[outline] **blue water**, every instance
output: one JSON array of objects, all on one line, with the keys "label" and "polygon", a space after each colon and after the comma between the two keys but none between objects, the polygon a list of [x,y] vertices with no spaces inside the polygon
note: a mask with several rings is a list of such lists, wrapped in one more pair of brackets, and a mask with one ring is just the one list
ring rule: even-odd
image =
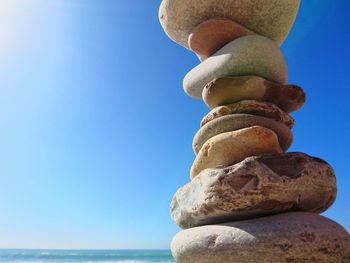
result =
[{"label": "blue water", "polygon": [[0,250],[0,262],[17,263],[59,263],[63,262],[76,263],[151,263],[155,262],[160,263],[171,263],[175,262],[172,257],[170,251],[166,250],[22,250],[13,249],[9,250]]}]

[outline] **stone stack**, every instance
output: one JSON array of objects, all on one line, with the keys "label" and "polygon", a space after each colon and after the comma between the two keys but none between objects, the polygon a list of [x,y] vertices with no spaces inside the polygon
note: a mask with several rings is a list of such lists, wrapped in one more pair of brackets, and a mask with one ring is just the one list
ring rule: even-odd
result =
[{"label": "stone stack", "polygon": [[293,141],[292,128],[295,120],[288,114],[301,108],[305,101],[305,93],[301,87],[287,84],[288,74],[287,65],[279,47],[291,29],[301,0],[163,0],[159,15],[162,26],[169,37],[181,45],[195,52],[202,62],[188,73],[184,80],[184,90],[190,96],[203,100],[211,110],[203,119],[193,141],[193,149],[196,156],[190,172],[191,182],[178,190],[171,203],[171,215],[176,224],[185,230],[176,235],[172,243],[172,252],[177,262],[184,263],[272,262],[350,262],[350,236],[341,226],[318,214],[329,208],[336,198],[336,180],[332,168],[325,161],[300,153],[286,153]]}]

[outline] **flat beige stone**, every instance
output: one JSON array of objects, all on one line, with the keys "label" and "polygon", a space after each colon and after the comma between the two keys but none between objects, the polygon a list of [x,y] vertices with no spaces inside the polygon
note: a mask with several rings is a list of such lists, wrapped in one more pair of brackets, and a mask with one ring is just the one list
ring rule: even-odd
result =
[{"label": "flat beige stone", "polygon": [[251,156],[265,155],[275,153],[282,153],[282,150],[279,144],[277,134],[269,129],[258,126],[251,127],[235,131],[223,133],[217,135],[206,141],[196,157],[191,169],[190,174],[191,179],[195,178],[199,173],[205,169],[231,165],[239,162]]},{"label": "flat beige stone", "polygon": [[248,128],[252,126],[258,126],[267,128],[275,132],[278,137],[279,143],[283,151],[287,151],[291,145],[293,141],[293,135],[291,131],[287,126],[282,123],[269,118],[254,115],[246,114],[230,114],[215,119],[211,121],[205,125],[198,131],[194,137],[193,142],[193,149],[195,153],[198,153],[205,143],[207,141],[211,138],[219,134],[227,132],[239,130],[244,128]]},{"label": "flat beige stone", "polygon": [[243,26],[232,20],[225,18],[213,18],[215,19],[210,19],[196,26],[190,35],[188,40],[188,44],[189,48],[197,54],[201,61],[205,60],[228,43],[242,36],[256,34]]},{"label": "flat beige stone", "polygon": [[325,263],[346,263],[350,262],[350,237],[346,230],[338,224],[331,220],[317,214],[313,213],[294,212],[272,216],[218,225],[211,225],[198,227],[185,230],[177,234],[174,238],[171,245],[172,253],[177,263],[289,263],[293,262],[298,263],[318,262]]},{"label": "flat beige stone", "polygon": [[258,217],[290,211],[306,211],[319,213],[328,209],[335,199],[337,190],[335,175],[330,165],[320,159],[311,157],[302,153],[287,153],[253,157],[249,157],[241,162],[231,166],[204,170],[189,183],[176,192],[171,203],[171,215],[176,224],[183,228],[189,228],[201,225],[212,224]]},{"label": "flat beige stone", "polygon": [[185,92],[190,96],[201,99],[204,87],[211,81],[218,78],[229,76],[259,76],[265,79],[281,84],[285,84],[288,79],[288,69],[284,58],[276,42],[262,36],[256,35],[250,35],[241,37],[229,43],[190,71],[184,78],[183,84]]},{"label": "flat beige stone", "polygon": [[301,0],[218,0],[163,0],[159,10],[159,20],[166,34],[173,40],[184,47],[188,48],[188,37],[196,26],[210,19],[224,17],[237,22],[250,30],[274,40],[281,44],[288,34],[295,20]]},{"label": "flat beige stone", "polygon": [[306,98],[304,91],[299,87],[295,85],[284,85],[272,82],[257,76],[242,76],[240,77],[226,77],[215,79],[207,84],[204,88],[202,93],[202,97],[205,103],[211,108],[234,103],[244,100],[249,100],[264,101],[273,103],[286,112],[292,112],[297,110],[304,105]]},{"label": "flat beige stone", "polygon": [[201,127],[202,127],[209,122],[220,117],[233,114],[248,114],[260,116],[272,119],[278,122],[282,123],[291,129],[294,125],[295,121],[291,116],[283,111],[273,103],[266,102],[262,102],[251,100],[246,100],[227,105],[221,106],[216,107],[211,111],[202,119],[201,123]]}]

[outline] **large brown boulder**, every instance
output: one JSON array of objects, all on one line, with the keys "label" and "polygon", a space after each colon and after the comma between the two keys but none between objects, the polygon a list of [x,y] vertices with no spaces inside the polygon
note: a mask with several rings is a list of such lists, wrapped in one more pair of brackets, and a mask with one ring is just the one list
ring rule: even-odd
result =
[{"label": "large brown boulder", "polygon": [[231,166],[220,168],[204,170],[189,183],[177,191],[171,203],[171,215],[176,224],[183,228],[188,228],[205,224],[210,224],[256,217],[289,211],[306,211],[319,213],[325,211],[332,204],[336,197],[336,180],[333,170],[327,163],[320,159],[311,157],[302,153],[287,153],[262,156],[250,157],[241,162]]}]

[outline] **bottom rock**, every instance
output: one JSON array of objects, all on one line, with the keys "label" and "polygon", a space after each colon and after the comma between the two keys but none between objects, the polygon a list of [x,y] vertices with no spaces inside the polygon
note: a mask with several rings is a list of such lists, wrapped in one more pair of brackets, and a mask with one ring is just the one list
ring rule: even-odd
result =
[{"label": "bottom rock", "polygon": [[178,263],[250,263],[257,262],[261,263],[268,262],[280,263],[285,262],[333,262],[346,263],[350,262],[350,236],[340,225],[328,219],[317,214],[310,213],[295,212],[255,219],[217,225],[210,225],[198,227],[182,231],[175,236],[171,246],[173,255]]}]

